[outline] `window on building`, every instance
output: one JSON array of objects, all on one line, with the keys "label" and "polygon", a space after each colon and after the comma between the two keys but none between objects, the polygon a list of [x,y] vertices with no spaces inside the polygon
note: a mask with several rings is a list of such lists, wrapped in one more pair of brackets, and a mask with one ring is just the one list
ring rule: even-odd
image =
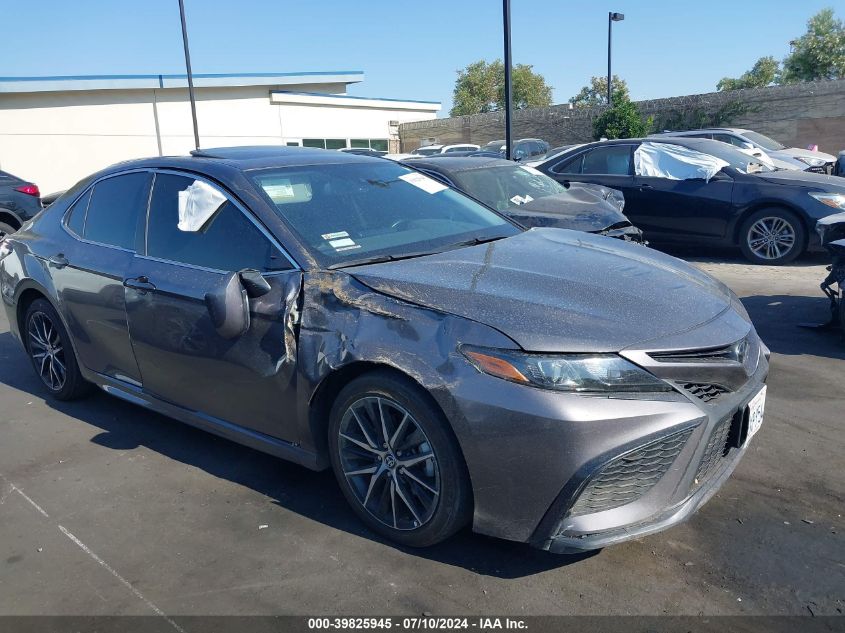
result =
[{"label": "window on building", "polygon": [[325,148],[331,150],[336,150],[348,147],[347,146],[346,139],[325,139]]},{"label": "window on building", "polygon": [[325,144],[325,139],[311,139],[305,138],[302,142],[303,147],[318,148],[325,149],[326,145]]},{"label": "window on building", "polygon": [[388,151],[388,139],[370,139],[370,148],[377,151]]},{"label": "window on building", "polygon": [[350,139],[350,148],[365,148],[370,149],[370,139]]}]

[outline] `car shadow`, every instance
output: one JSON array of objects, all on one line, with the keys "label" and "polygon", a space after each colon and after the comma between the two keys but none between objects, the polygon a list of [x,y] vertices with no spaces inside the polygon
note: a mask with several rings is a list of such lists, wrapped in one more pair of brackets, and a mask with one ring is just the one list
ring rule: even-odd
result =
[{"label": "car shadow", "polygon": [[845,360],[845,334],[839,329],[808,329],[801,324],[822,324],[830,318],[829,300],[821,295],[817,297],[782,295],[752,295],[741,299],[762,339],[774,353],[789,355],[808,355]]},{"label": "car shadow", "polygon": [[42,399],[53,409],[101,430],[91,441],[97,445],[120,451],[131,450],[141,446],[174,460],[199,468],[212,476],[247,487],[273,500],[274,504],[330,527],[395,548],[407,554],[463,568],[478,574],[506,579],[520,578],[576,563],[598,553],[594,552],[577,555],[557,555],[535,549],[527,545],[482,536],[465,529],[443,543],[424,549],[401,547],[369,531],[356,517],[343,497],[331,471],[315,472],[202,431],[97,391],[85,399],[71,402],[62,402],[51,399],[9,332],[2,332],[0,338],[0,383]]}]

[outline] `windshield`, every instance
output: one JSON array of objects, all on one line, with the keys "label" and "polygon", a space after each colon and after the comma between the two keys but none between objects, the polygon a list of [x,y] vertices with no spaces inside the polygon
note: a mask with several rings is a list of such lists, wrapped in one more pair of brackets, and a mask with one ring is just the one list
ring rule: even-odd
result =
[{"label": "windshield", "polygon": [[484,145],[482,149],[486,151],[490,151],[497,152],[501,151],[505,144],[504,139],[499,141],[492,141]]},{"label": "windshield", "polygon": [[361,263],[370,258],[396,258],[442,251],[466,242],[496,239],[517,234],[519,229],[477,202],[429,177],[394,163],[369,162],[315,165],[254,171],[250,175],[274,205],[280,216],[289,223],[309,250],[322,265],[334,267],[346,263]]},{"label": "windshield", "polygon": [[528,166],[504,165],[471,169],[452,174],[451,178],[466,192],[491,207],[500,211],[508,211],[536,199],[565,192],[566,188],[551,178]]},{"label": "windshield", "polygon": [[415,149],[410,153],[418,155],[427,156],[432,155],[440,153],[441,149],[440,147],[422,147]]},{"label": "windshield", "polygon": [[757,145],[766,150],[775,151],[785,149],[783,145],[776,141],[764,135],[751,131],[744,131],[742,135]]}]

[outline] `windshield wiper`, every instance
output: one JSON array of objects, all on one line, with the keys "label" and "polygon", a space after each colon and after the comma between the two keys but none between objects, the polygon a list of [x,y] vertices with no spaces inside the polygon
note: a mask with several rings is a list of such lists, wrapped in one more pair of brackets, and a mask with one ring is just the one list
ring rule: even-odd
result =
[{"label": "windshield wiper", "polygon": [[503,235],[494,237],[480,238],[478,237],[450,244],[441,249],[421,251],[394,255],[389,254],[348,260],[332,264],[327,267],[329,270],[395,261],[431,255],[463,247],[476,245],[498,240],[503,239]]}]

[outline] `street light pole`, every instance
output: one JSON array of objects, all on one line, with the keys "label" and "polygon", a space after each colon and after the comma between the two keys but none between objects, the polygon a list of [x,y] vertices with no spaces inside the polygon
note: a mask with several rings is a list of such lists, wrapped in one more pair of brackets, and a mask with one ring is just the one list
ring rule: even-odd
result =
[{"label": "street light pole", "polygon": [[503,19],[504,41],[504,89],[505,111],[505,158],[509,161],[512,157],[512,123],[511,119],[512,109],[512,94],[511,71],[512,67],[511,52],[511,31],[510,0],[503,0]]},{"label": "street light pole", "polygon": [[612,31],[612,23],[616,21],[620,21],[624,20],[624,14],[613,12],[609,12],[608,17],[608,47],[607,64],[608,68],[607,73],[607,103],[608,107],[612,106],[612,97],[611,84],[612,80],[611,67],[611,53]]},{"label": "street light pole", "polygon": [[196,109],[193,81],[190,57],[184,5],[184,0],[178,0],[179,4],[182,31],[183,43],[185,57],[189,94],[191,109],[195,144],[195,148],[199,151],[200,145]]}]

